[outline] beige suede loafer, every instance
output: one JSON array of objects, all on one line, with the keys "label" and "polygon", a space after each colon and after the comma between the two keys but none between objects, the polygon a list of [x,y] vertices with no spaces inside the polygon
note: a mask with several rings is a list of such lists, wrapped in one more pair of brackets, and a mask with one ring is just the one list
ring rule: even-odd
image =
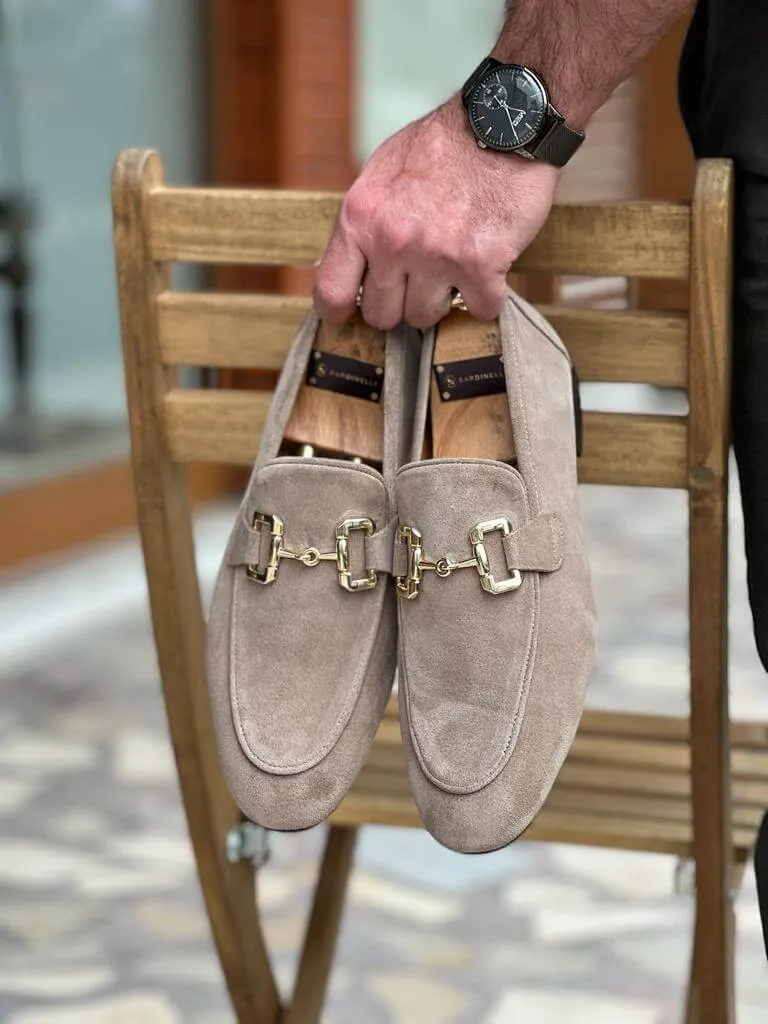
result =
[{"label": "beige suede loafer", "polygon": [[575,418],[571,362],[564,346],[547,322],[529,305],[510,292],[500,318],[502,355],[517,466],[481,458],[442,458],[420,461],[432,366],[430,337],[424,343],[413,460],[397,472],[396,497],[400,522],[395,561],[399,599],[401,725],[412,792],[427,830],[444,845],[460,852],[483,852],[503,847],[526,830],[548,794],[576,733],[595,649],[595,618],[588,561],[577,493]]},{"label": "beige suede loafer", "polygon": [[396,608],[391,576],[395,530],[394,474],[410,446],[419,337],[404,326],[386,336],[383,400],[383,470],[341,459],[285,457],[278,454],[299,388],[304,380],[319,322],[312,312],[300,329],[280,378],[255,463],[215,587],[208,629],[208,677],[219,749],[229,788],[248,819],[270,829],[296,831],[323,821],[347,793],[366,756],[391,691],[396,665]]}]

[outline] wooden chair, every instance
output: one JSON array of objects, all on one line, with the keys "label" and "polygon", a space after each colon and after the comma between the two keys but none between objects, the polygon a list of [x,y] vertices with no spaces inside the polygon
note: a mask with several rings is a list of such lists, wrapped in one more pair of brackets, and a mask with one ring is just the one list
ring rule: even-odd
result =
[{"label": "wooden chair", "polygon": [[[726,160],[699,164],[693,203],[615,203],[558,207],[516,271],[684,279],[690,283],[690,315],[639,311],[544,310],[570,346],[582,380],[647,383],[687,389],[689,416],[586,413],[581,477],[584,482],[686,489],[689,498],[691,719],[589,711],[554,790],[525,838],[672,853],[696,862],[696,922],[687,1021],[702,1024],[733,1022],[733,899],[762,808],[768,805],[767,729],[728,723],[726,586],[732,175]],[[225,837],[242,820],[223,783],[212,735],[204,668],[204,630],[185,481],[185,464],[196,460],[250,464],[270,397],[264,393],[180,389],[173,372],[178,366],[278,368],[308,300],[281,296],[178,293],[170,288],[172,262],[310,265],[324,249],[340,197],[316,193],[167,188],[156,154],[128,150],[117,160],[113,186],[116,251],[136,491],[155,633],[169,725],[203,892],[235,1012],[241,1024],[308,1024],[319,1019],[358,827],[370,824],[420,826],[407,786],[395,706],[390,706],[370,758],[349,795],[332,816],[292,1004],[282,1009],[260,929],[252,864],[227,862]]]}]

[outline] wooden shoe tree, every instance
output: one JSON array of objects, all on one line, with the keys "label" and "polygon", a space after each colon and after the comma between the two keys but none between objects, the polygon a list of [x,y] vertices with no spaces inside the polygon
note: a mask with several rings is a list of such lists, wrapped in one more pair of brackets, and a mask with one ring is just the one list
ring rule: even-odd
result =
[{"label": "wooden shoe tree", "polygon": [[[497,386],[503,370],[498,321],[478,322],[464,310],[454,309],[437,327],[430,400],[432,458],[447,457],[482,458],[511,462],[516,458],[506,391],[471,397],[455,397],[467,384],[468,379],[486,374],[495,379]],[[466,360],[480,360],[476,365],[467,368]]]},{"label": "wooden shoe tree", "polygon": [[[351,322],[339,327],[321,323],[311,357],[307,381],[301,386],[285,435],[286,441],[302,446],[311,445],[317,455],[349,456],[357,457],[367,462],[380,463],[382,458],[382,428],[381,391],[384,369],[384,333],[366,324],[358,312]],[[356,374],[354,364],[341,363],[329,366],[325,354],[355,360],[368,366],[358,368],[361,372]],[[332,377],[340,387],[348,386],[369,397],[361,397],[324,388]]]}]

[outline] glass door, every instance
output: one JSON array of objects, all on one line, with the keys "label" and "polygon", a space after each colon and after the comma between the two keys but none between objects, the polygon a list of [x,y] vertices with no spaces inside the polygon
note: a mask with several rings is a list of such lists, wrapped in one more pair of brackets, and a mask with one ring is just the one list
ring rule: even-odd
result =
[{"label": "glass door", "polygon": [[[169,177],[178,182],[199,180],[202,169],[204,107],[200,0],[0,0],[0,200],[7,211],[28,211],[20,245],[27,281],[19,312],[19,286],[10,273],[0,283],[0,486],[13,486],[126,454],[127,441],[112,250],[109,184],[111,165],[118,151],[131,145],[160,149]],[[18,232],[0,230],[0,265],[10,244],[19,245]],[[28,325],[20,345],[18,324]]]}]

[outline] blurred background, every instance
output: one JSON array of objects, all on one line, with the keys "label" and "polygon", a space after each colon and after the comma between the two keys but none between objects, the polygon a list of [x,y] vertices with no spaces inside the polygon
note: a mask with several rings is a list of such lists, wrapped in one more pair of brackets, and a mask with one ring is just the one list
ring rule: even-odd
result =
[{"label": "blurred background", "polygon": [[[169,182],[344,189],[379,141],[449,96],[490,49],[501,22],[503,0],[10,0],[0,0],[0,691],[0,1020],[20,1024],[223,1024],[232,1019],[199,896],[165,730],[134,520],[112,254],[109,172],[118,150],[134,145],[159,149]],[[510,1021],[663,1024],[678,1020],[689,954],[690,902],[671,858],[526,843],[481,859],[448,854],[423,834],[371,828],[362,839],[326,1019],[331,1024],[505,1024]],[[687,707],[685,496],[588,487],[583,496],[592,543],[601,626],[601,656],[589,699],[600,706],[679,712]],[[676,63],[685,27],[682,22],[595,118],[586,144],[562,177],[561,199],[688,198],[693,164],[675,106]],[[277,838],[259,889],[280,984],[290,986],[321,832]],[[744,582],[740,514],[736,497],[732,509],[732,710],[736,717],[768,720],[768,687],[754,655]],[[208,592],[243,480],[237,474],[195,465],[189,479],[197,510],[199,569]],[[643,282],[630,293],[625,280],[540,281],[541,294],[574,304],[684,308],[687,296],[664,282]],[[739,1023],[764,1022],[767,987],[751,876],[739,899]],[[302,290],[307,276],[291,271],[222,268],[190,284],[230,289]],[[681,397],[643,387],[590,385],[583,396],[586,407],[681,409]],[[260,374],[234,374],[233,386],[263,387]]]}]

